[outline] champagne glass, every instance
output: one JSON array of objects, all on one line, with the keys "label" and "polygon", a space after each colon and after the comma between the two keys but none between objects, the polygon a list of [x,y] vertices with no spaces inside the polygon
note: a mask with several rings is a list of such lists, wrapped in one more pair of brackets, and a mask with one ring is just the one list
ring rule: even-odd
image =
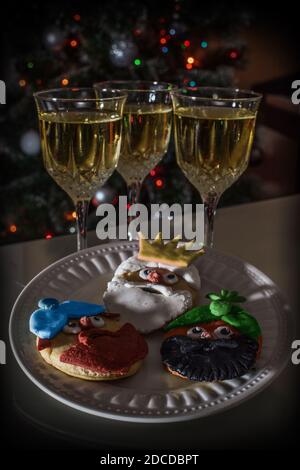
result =
[{"label": "champagne glass", "polygon": [[256,117],[260,101],[262,96],[254,92],[235,89],[211,87],[193,87],[171,91],[174,111],[175,142],[177,162],[190,182],[199,190],[204,205],[205,215],[205,246],[213,247],[213,238],[214,218],[219,199],[223,192],[237,180],[247,167],[254,137]]},{"label": "champagne glass", "polygon": [[[172,103],[170,94],[170,90],[174,88],[171,84],[162,82],[140,81],[108,81],[96,83],[94,87],[99,90],[106,89],[117,89],[126,92],[127,96],[123,117],[123,128],[121,150],[118,166],[118,170],[125,180],[128,188],[128,200],[130,206],[138,201],[142,182],[145,177],[157,164],[167,151],[171,134],[172,120]],[[128,224],[130,223],[131,218],[129,217]],[[131,239],[130,232],[128,237]]]},{"label": "champagne glass", "polygon": [[107,180],[117,166],[121,146],[122,114],[127,94],[114,90],[105,90],[96,92],[94,88],[66,88],[42,91],[34,94],[38,113],[43,160],[48,172],[60,187],[66,191],[75,204],[77,224],[77,247],[78,251],[87,247],[87,233],[86,226],[88,209],[90,200],[95,191]]}]

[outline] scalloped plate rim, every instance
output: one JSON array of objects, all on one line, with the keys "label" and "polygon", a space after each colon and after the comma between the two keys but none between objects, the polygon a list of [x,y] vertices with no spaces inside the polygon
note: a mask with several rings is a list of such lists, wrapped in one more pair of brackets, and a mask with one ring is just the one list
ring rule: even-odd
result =
[{"label": "scalloped plate rim", "polygon": [[[21,369],[30,380],[42,391],[56,400],[76,410],[98,417],[128,422],[143,423],[157,423],[193,420],[229,410],[253,397],[262,391],[272,383],[280,374],[286,366],[289,360],[289,356],[281,357],[280,365],[276,367],[265,367],[261,371],[260,375],[264,374],[267,378],[263,377],[257,385],[253,386],[243,395],[242,393],[226,400],[226,404],[224,407],[225,399],[213,405],[209,405],[197,410],[167,415],[147,415],[147,412],[141,415],[128,414],[118,412],[111,410],[99,410],[88,406],[82,405],[67,399],[51,390],[35,377],[25,365],[20,357],[14,340],[13,327],[13,323],[20,301],[31,289],[37,280],[50,270],[61,264],[65,263],[78,255],[82,257],[82,255],[88,256],[88,252],[99,251],[104,251],[113,247],[122,247],[132,249],[137,246],[137,242],[121,241],[102,244],[93,246],[79,252],[72,253],[58,260],[46,267],[33,277],[22,290],[15,301],[11,313],[9,321],[9,340],[15,358]],[[219,255],[235,260],[239,263],[246,264],[255,274],[266,279],[270,285],[274,288],[281,304],[284,304],[286,311],[291,314],[291,310],[285,299],[285,297],[281,291],[271,278],[250,263],[237,256],[226,253],[219,250],[213,249],[212,251]],[[287,335],[291,340],[291,326],[295,320],[292,314],[289,320],[289,328],[287,328]]]}]

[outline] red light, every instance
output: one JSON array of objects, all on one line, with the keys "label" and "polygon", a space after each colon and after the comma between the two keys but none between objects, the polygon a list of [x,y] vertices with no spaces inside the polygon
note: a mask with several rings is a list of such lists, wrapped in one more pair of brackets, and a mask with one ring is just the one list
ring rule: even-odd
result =
[{"label": "red light", "polygon": [[17,230],[17,226],[15,224],[11,224],[13,225],[10,225],[9,230],[11,233],[15,233]]},{"label": "red light", "polygon": [[154,177],[156,174],[156,170],[154,169],[153,168],[150,172],[150,176]]},{"label": "red light", "polygon": [[53,235],[50,233],[48,233],[44,236],[46,237],[44,238],[48,240],[53,238]]},{"label": "red light", "polygon": [[237,59],[238,57],[238,52],[236,51],[231,51],[229,55],[230,58],[233,59]]},{"label": "red light", "polygon": [[80,14],[75,14],[73,17],[74,20],[76,21],[80,21],[81,17]]},{"label": "red light", "polygon": [[183,44],[184,44],[185,47],[189,47],[190,45],[190,41],[189,40],[185,40]]},{"label": "red light", "polygon": [[165,29],[161,29],[163,30],[160,30],[160,35],[163,36],[166,34],[166,30]]},{"label": "red light", "polygon": [[65,78],[61,80],[61,84],[64,86],[67,86],[69,84],[69,80],[66,78]]},{"label": "red light", "polygon": [[70,41],[70,45],[72,48],[76,48],[78,45],[78,41],[75,39],[74,39]]},{"label": "red light", "polygon": [[131,205],[129,202],[127,205],[127,209],[128,209],[132,206]]},{"label": "red light", "polygon": [[164,184],[163,180],[159,178],[157,180],[156,178],[155,184],[157,188],[162,188]]},{"label": "red light", "polygon": [[160,41],[161,44],[166,44],[167,40],[165,38],[161,38]]},{"label": "red light", "polygon": [[186,65],[186,69],[191,70],[193,66],[191,65],[193,64],[187,63]]}]

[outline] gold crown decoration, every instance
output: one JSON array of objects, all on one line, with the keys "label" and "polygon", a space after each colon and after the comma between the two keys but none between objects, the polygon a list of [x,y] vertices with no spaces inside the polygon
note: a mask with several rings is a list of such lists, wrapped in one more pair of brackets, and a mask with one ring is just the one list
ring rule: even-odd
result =
[{"label": "gold crown decoration", "polygon": [[152,261],[168,265],[170,265],[182,268],[188,267],[195,258],[204,254],[204,249],[194,250],[189,249],[194,245],[195,240],[185,243],[181,246],[178,246],[178,242],[182,239],[178,235],[169,242],[163,242],[161,232],[159,232],[152,243],[144,237],[141,232],[139,235],[139,248],[138,259],[145,261]]}]

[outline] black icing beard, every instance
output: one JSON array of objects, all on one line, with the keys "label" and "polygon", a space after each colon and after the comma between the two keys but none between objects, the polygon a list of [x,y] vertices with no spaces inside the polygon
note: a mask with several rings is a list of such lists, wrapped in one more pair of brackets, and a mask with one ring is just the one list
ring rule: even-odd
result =
[{"label": "black icing beard", "polygon": [[232,379],[243,375],[255,364],[258,348],[258,342],[244,335],[234,337],[227,339],[202,339],[198,340],[192,339],[187,336],[170,336],[162,343],[161,350],[162,361],[169,370],[178,374],[188,379],[196,381],[212,381]]}]

